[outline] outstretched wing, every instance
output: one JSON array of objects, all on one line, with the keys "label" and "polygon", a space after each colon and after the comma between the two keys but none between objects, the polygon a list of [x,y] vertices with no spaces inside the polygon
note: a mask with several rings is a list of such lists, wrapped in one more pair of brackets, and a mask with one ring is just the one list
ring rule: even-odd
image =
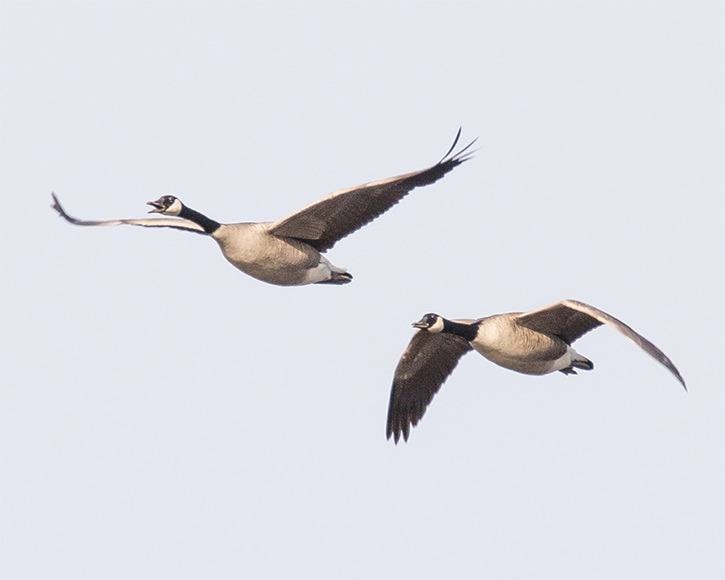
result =
[{"label": "outstretched wing", "polygon": [[321,200],[273,224],[270,228],[270,232],[277,236],[296,238],[304,241],[321,252],[331,249],[337,241],[354,232],[376,218],[396,204],[414,188],[434,183],[454,168],[470,158],[472,154],[469,150],[476,139],[456,153],[452,153],[462,133],[459,129],[453,144],[444,157],[435,165],[426,169],[368,183],[333,193]]},{"label": "outstretched wing", "polygon": [[686,389],[686,383],[675,366],[667,356],[656,346],[623,322],[607,313],[593,306],[574,300],[565,300],[544,308],[521,314],[517,317],[520,324],[533,330],[558,336],[570,344],[592,329],[604,324],[611,326],[635,343],[647,353],[667,368]]},{"label": "outstretched wing", "polygon": [[466,339],[447,333],[433,333],[423,330],[415,333],[395,370],[388,409],[386,435],[389,440],[392,435],[396,444],[402,435],[407,442],[411,426],[417,425],[434,396],[457,365],[460,358],[472,348]]},{"label": "outstretched wing", "polygon": [[52,192],[53,203],[51,207],[56,210],[61,217],[70,223],[83,226],[102,226],[125,225],[132,225],[146,227],[165,227],[205,234],[203,228],[197,224],[188,220],[182,218],[166,217],[162,218],[130,219],[100,220],[81,220],[68,215],[61,205],[56,195]]}]

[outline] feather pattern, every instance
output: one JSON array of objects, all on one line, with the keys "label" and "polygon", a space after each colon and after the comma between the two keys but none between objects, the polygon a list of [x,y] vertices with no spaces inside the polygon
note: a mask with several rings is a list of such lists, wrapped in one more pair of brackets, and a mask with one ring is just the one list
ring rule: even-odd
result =
[{"label": "feather pattern", "polygon": [[205,234],[203,227],[191,221],[181,218],[168,217],[158,218],[124,219],[102,220],[83,220],[70,216],[64,209],[60,203],[56,195],[52,192],[53,203],[51,207],[56,210],[61,217],[70,223],[82,226],[101,226],[132,225],[144,227],[164,227]]},{"label": "feather pattern", "polygon": [[574,349],[571,344],[592,329],[604,325],[611,326],[631,340],[670,371],[687,391],[685,381],[673,363],[659,348],[621,321],[596,307],[574,300],[564,300],[543,308],[527,312],[512,312],[471,320],[449,320],[431,312],[414,325],[422,329],[414,335],[395,370],[388,411],[386,435],[397,443],[401,436],[407,441],[410,431],[421,419],[436,393],[455,368],[461,356],[472,349],[499,366],[524,374],[543,375],[558,371],[567,374],[576,374],[575,370],[593,370],[593,363]]},{"label": "feather pattern", "polygon": [[277,236],[301,239],[321,252],[329,250],[341,239],[354,232],[381,215],[397,203],[416,187],[432,184],[456,167],[470,158],[472,154],[470,149],[475,139],[456,153],[452,153],[460,137],[461,129],[459,129],[452,146],[443,158],[436,164],[426,169],[367,183],[347,189],[340,190],[271,225],[269,232]]},{"label": "feather pattern", "polygon": [[392,436],[397,444],[401,436],[407,441],[411,426],[417,425],[434,396],[457,365],[460,358],[472,348],[468,341],[454,334],[442,333],[435,334],[422,330],[415,333],[395,370],[388,411],[386,433],[388,440]]},{"label": "feather pattern", "polygon": [[615,329],[635,343],[648,354],[667,368],[686,389],[685,381],[671,360],[656,346],[619,319],[595,307],[576,300],[565,300],[546,307],[517,315],[517,322],[525,327],[538,332],[558,336],[568,344],[572,344],[576,340],[594,328],[605,324]]},{"label": "feather pattern", "polygon": [[453,144],[438,164],[428,169],[370,183],[335,193],[278,222],[222,224],[185,205],[176,196],[166,195],[147,204],[153,207],[152,212],[167,215],[163,218],[96,220],[83,220],[70,216],[63,208],[54,193],[52,207],[69,223],[84,226],[132,225],[146,227],[163,227],[206,234],[218,243],[225,258],[238,269],[258,279],[275,285],[288,286],[312,284],[347,284],[354,278],[346,269],[334,265],[320,253],[332,247],[337,241],[360,228],[387,210],[415,187],[432,183],[472,156],[470,149],[472,142],[453,154],[461,133],[459,129]]}]

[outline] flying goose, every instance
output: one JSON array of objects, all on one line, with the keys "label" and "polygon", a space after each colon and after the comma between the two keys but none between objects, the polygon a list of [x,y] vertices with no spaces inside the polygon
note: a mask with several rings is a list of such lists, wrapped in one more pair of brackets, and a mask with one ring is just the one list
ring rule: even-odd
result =
[{"label": "flying goose", "polygon": [[93,220],[79,220],[67,214],[54,193],[52,207],[69,223],[86,226],[131,225],[147,227],[165,227],[194,232],[212,237],[219,245],[224,256],[230,263],[250,276],[268,283],[285,286],[313,284],[346,284],[352,280],[352,274],[328,261],[322,254],[333,247],[339,240],[361,228],[388,210],[416,187],[432,184],[472,156],[470,149],[475,140],[453,154],[461,133],[459,129],[452,146],[438,163],[426,169],[368,183],[335,192],[293,214],[275,222],[221,224],[186,206],[176,197],[167,195],[148,203],[152,208],[149,212],[173,217],[139,219]]},{"label": "flying goose", "polygon": [[593,306],[574,300],[564,300],[543,308],[527,312],[517,312],[494,315],[476,320],[467,319],[449,320],[431,312],[412,325],[420,330],[415,333],[395,370],[388,411],[386,435],[397,443],[401,435],[407,441],[411,427],[418,423],[435,395],[456,366],[460,357],[473,349],[486,358],[498,365],[524,374],[541,375],[557,371],[567,374],[577,374],[576,369],[593,370],[593,363],[573,349],[571,344],[589,331],[604,324],[609,325],[633,341],[647,353],[667,368],[687,390],[685,382],[676,367],[660,349],[620,320]]}]

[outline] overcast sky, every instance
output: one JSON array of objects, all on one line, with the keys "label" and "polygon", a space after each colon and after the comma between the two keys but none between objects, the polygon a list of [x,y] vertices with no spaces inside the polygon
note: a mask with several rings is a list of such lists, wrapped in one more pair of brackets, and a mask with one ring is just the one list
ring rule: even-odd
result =
[{"label": "overcast sky", "polygon": [[[721,2],[581,1],[353,4],[202,2],[4,2],[0,1],[0,188],[4,205],[0,413],[0,577],[11,579],[307,578],[314,579],[720,579],[725,577],[725,315],[723,271],[724,81],[723,10]],[[429,166],[445,153],[460,124],[464,141],[479,136],[477,156],[432,186],[419,189],[381,218],[338,244],[328,256],[356,276],[352,285],[279,288],[254,280],[229,266],[212,240],[172,230],[78,228],[63,222],[48,208],[54,190],[71,214],[86,218],[139,217],[150,200],[169,193],[220,222],[270,220],[286,215],[336,189]],[[469,354],[449,379],[406,445],[385,441],[384,429],[392,372],[413,331],[409,324],[429,310],[457,318],[535,308],[563,298],[585,300],[619,317],[664,349],[688,380],[689,393],[663,368],[619,334],[604,328],[585,336],[575,348],[596,363],[593,373],[533,377],[516,374]]]}]

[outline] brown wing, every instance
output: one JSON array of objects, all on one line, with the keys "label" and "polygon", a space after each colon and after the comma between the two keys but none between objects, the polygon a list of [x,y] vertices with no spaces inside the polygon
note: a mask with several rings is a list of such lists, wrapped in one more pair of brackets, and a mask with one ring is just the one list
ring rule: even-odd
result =
[{"label": "brown wing", "polygon": [[388,411],[386,433],[388,440],[393,435],[396,445],[402,435],[407,442],[411,426],[415,426],[423,416],[427,407],[443,383],[455,368],[461,356],[472,348],[466,339],[447,333],[432,333],[422,330],[415,333],[395,370]]},{"label": "brown wing", "polygon": [[198,233],[202,234],[206,233],[201,226],[191,221],[181,218],[172,217],[152,218],[128,219],[100,220],[83,220],[70,216],[61,205],[56,195],[52,192],[53,203],[51,207],[65,220],[75,225],[86,226],[102,226],[125,225],[132,225],[146,227],[165,227]]},{"label": "brown wing", "polygon": [[536,331],[560,337],[569,345],[594,328],[601,326],[604,322],[585,312],[572,308],[567,304],[575,301],[562,301],[540,309],[519,314],[517,320],[523,325]]},{"label": "brown wing", "polygon": [[304,241],[321,252],[331,249],[337,241],[352,233],[376,218],[396,204],[414,188],[434,183],[454,168],[470,158],[471,153],[466,153],[476,140],[470,143],[455,154],[451,154],[459,139],[461,132],[460,128],[453,144],[441,161],[435,165],[426,169],[368,183],[351,188],[335,192],[323,199],[271,225],[270,232],[277,236],[296,238]]},{"label": "brown wing", "polygon": [[686,389],[686,385],[678,370],[667,356],[656,346],[623,322],[607,313],[593,306],[574,300],[565,300],[538,310],[520,314],[517,319],[520,324],[533,330],[558,336],[570,344],[592,329],[604,324],[611,326],[635,343],[647,353],[667,368]]}]

